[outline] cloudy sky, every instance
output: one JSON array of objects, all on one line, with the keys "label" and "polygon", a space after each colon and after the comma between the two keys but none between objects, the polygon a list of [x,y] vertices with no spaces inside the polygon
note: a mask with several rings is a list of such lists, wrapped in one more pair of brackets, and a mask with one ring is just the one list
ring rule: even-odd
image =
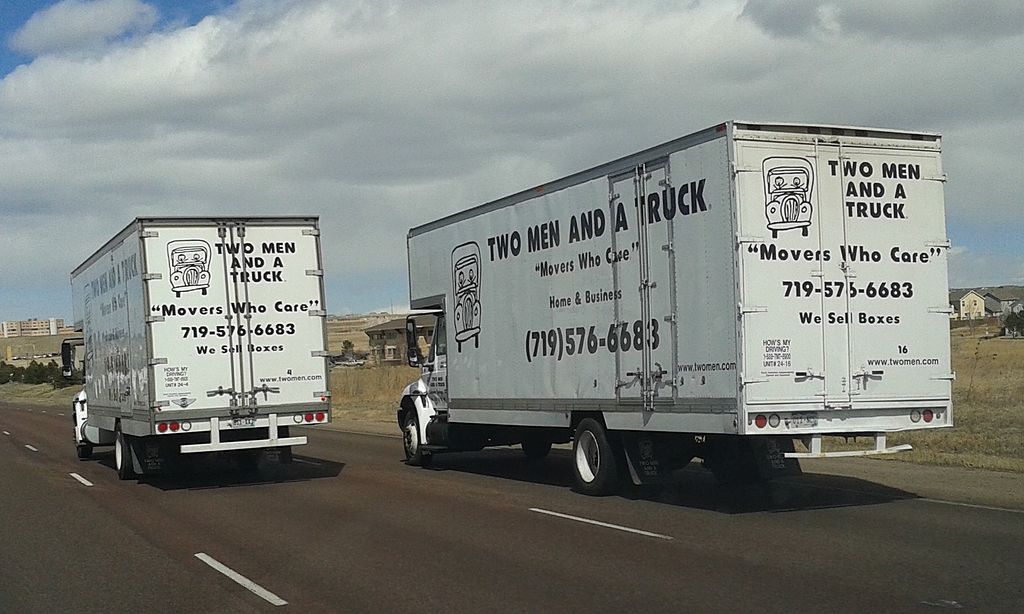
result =
[{"label": "cloudy sky", "polygon": [[0,15],[0,319],[71,316],[68,272],[136,216],[317,214],[323,223],[329,309],[332,314],[407,307],[405,236],[409,227],[730,119],[830,123],[941,132],[944,136],[951,286],[1024,283],[1024,183],[1020,179],[1024,162],[1024,5],[1019,1],[902,0],[898,2],[845,0],[406,2],[399,0],[148,0],[2,0]]}]

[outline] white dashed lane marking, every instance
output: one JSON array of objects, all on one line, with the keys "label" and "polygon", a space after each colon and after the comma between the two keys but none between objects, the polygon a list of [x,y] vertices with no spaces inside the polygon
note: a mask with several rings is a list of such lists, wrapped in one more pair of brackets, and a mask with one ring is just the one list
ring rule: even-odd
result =
[{"label": "white dashed lane marking", "polygon": [[38,452],[38,449],[33,446],[29,444],[25,444],[25,446],[24,447],[34,452]]},{"label": "white dashed lane marking", "polygon": [[94,485],[91,482],[77,473],[72,472],[69,475],[82,484],[87,487],[91,487]]},{"label": "white dashed lane marking", "polygon": [[199,559],[211,567],[273,605],[278,606],[287,605],[288,602],[226,566],[204,553],[196,553],[195,557]]},{"label": "white dashed lane marking", "polygon": [[583,523],[617,530],[654,538],[666,540],[673,540],[671,536],[651,532],[590,519],[537,508],[530,508],[530,511]]}]

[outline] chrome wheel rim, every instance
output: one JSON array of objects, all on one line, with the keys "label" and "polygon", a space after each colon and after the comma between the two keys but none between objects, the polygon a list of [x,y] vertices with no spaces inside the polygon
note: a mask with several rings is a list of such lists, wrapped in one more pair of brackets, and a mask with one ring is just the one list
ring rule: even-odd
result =
[{"label": "chrome wheel rim", "polygon": [[600,451],[598,443],[593,433],[588,430],[580,434],[577,444],[575,457],[577,472],[581,479],[586,483],[590,483],[594,481],[600,468]]},{"label": "chrome wheel rim", "polygon": [[115,444],[115,462],[116,468],[120,471],[123,465],[123,452],[122,448],[123,444],[123,437],[119,432]]},{"label": "chrome wheel rim", "polygon": [[404,437],[406,452],[407,457],[411,457],[416,454],[418,447],[418,434],[415,420],[409,419],[406,423]]}]

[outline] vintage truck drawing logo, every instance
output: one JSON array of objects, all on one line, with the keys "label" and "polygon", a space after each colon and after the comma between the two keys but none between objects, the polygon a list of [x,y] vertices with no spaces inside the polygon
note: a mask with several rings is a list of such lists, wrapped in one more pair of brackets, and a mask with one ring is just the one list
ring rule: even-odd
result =
[{"label": "vintage truck drawing logo", "polygon": [[765,214],[768,221],[767,228],[772,231],[772,238],[777,238],[780,231],[801,228],[803,236],[807,236],[813,210],[811,199],[814,179],[813,168],[809,161],[803,158],[791,157],[772,157],[764,159],[762,168],[765,193]]},{"label": "vintage truck drawing logo", "polygon": [[176,298],[180,298],[182,293],[200,290],[205,296],[210,283],[210,276],[209,269],[211,254],[210,244],[202,240],[177,240],[167,243],[171,288],[175,293]]},{"label": "vintage truck drawing logo", "polygon": [[480,266],[481,262],[479,245],[475,242],[468,242],[455,247],[452,253],[452,266],[454,309],[454,330],[458,351],[462,352],[462,344],[472,339],[475,347],[479,347],[479,338],[481,319],[480,280]]}]

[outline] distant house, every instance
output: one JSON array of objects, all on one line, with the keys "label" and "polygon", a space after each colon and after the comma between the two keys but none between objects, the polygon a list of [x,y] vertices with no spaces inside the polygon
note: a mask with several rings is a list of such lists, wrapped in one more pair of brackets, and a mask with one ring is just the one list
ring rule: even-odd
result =
[{"label": "distant house", "polygon": [[990,299],[987,306],[985,296],[974,290],[969,290],[959,298],[959,307],[958,311],[960,319],[969,320],[982,319],[993,314],[992,309],[993,306],[998,313],[999,307],[998,301]]},{"label": "distant house", "polygon": [[1010,312],[1013,305],[1024,300],[1024,289],[1012,286],[1002,286],[994,288],[979,289],[986,298],[998,303],[999,307],[994,313],[1005,316]]},{"label": "distant house", "polygon": [[[369,339],[371,361],[378,365],[396,365],[405,364],[407,360],[407,348],[405,332],[406,317],[391,320],[368,328],[364,330]],[[425,352],[433,335],[434,325],[434,316],[428,315],[421,315],[414,318],[416,323],[421,351]]]}]

